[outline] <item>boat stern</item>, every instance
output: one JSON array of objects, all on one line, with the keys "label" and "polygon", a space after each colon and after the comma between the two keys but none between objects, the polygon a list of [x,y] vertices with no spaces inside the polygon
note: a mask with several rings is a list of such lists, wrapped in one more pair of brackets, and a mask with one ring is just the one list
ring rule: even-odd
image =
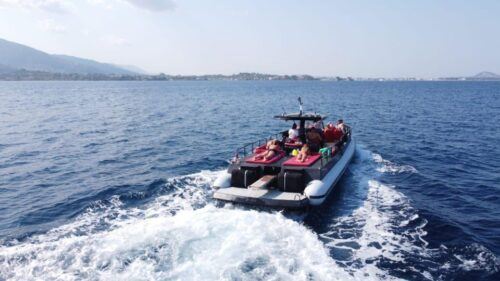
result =
[{"label": "boat stern", "polygon": [[220,200],[240,203],[273,207],[292,208],[302,208],[309,205],[309,201],[307,197],[300,193],[286,192],[275,190],[229,187],[227,188],[221,188],[215,191],[214,190],[213,198]]}]

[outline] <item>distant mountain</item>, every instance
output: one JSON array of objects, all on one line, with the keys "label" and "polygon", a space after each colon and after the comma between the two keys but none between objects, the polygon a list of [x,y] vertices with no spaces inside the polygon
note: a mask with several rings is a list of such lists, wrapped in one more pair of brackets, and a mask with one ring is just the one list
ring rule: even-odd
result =
[{"label": "distant mountain", "polygon": [[151,75],[151,73],[144,70],[136,66],[132,65],[114,65],[117,67],[133,72],[137,74],[146,75]]},{"label": "distant mountain", "polygon": [[16,71],[16,69],[3,65],[0,64],[0,74],[9,73]]},{"label": "distant mountain", "polygon": [[470,77],[472,78],[477,79],[500,79],[500,75],[490,72],[484,71],[479,73],[474,76]]},{"label": "distant mountain", "polygon": [[97,62],[92,60],[63,55],[54,55],[46,53],[24,45],[0,39],[0,71],[9,69],[20,70],[39,71],[57,73],[97,74],[134,75],[138,73],[110,64]]}]

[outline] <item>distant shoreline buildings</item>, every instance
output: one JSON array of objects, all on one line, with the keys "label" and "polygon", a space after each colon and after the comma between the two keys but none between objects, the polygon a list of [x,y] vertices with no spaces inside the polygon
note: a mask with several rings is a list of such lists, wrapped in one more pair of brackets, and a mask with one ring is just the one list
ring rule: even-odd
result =
[{"label": "distant shoreline buildings", "polygon": [[57,73],[51,72],[20,69],[11,71],[0,71],[0,81],[281,81],[357,81],[378,81],[382,82],[387,81],[500,81],[500,75],[489,72],[482,72],[474,76],[468,77],[445,77],[428,79],[411,77],[391,78],[364,78],[342,77],[338,76],[330,77],[315,77],[311,75],[280,75],[257,73],[241,73],[230,75],[215,74],[211,75],[168,75],[163,73],[156,75],[132,74],[114,74],[92,73],[85,74],[79,73]]},{"label": "distant shoreline buildings", "polygon": [[256,73],[241,73],[230,75],[223,75],[219,74],[209,75],[168,75],[163,73],[156,75],[145,75],[139,74],[135,75],[125,74],[113,74],[91,73],[87,74],[75,73],[56,73],[40,71],[32,71],[23,69],[5,73],[0,73],[0,80],[7,81],[212,81],[216,80],[237,81],[259,81],[282,80],[321,80],[310,75],[279,75]]},{"label": "distant shoreline buildings", "polygon": [[426,79],[410,77],[394,78],[360,78],[333,76],[291,75],[281,75],[246,72],[229,75],[216,74],[210,75],[185,75],[149,74],[136,67],[115,65],[71,56],[49,54],[31,47],[2,39],[0,39],[0,81],[182,81],[186,80],[193,81],[212,81],[216,80],[235,81],[274,81],[278,80],[297,81],[309,81],[313,80],[328,81],[500,81],[500,75],[490,72],[483,72],[471,77],[449,77],[430,79]]}]

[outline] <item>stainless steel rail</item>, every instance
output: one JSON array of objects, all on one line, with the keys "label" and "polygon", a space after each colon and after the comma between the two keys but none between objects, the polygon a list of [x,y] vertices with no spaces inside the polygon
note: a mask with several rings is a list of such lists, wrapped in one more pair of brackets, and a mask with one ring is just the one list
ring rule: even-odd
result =
[{"label": "stainless steel rail", "polygon": [[280,140],[283,133],[284,132],[279,132],[274,134],[273,134],[266,138],[260,139],[256,141],[247,144],[241,147],[237,148],[235,152],[235,156],[236,158],[245,157],[248,155],[253,153],[254,149],[262,145],[263,144],[267,144],[268,141],[272,139]]}]

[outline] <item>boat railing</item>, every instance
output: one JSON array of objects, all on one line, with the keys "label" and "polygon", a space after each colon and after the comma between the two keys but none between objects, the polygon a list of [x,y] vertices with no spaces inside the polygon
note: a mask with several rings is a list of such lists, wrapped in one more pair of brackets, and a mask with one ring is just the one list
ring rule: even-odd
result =
[{"label": "boat railing", "polygon": [[243,158],[253,153],[255,148],[262,146],[264,144],[268,144],[266,143],[272,139],[274,139],[278,140],[282,137],[282,132],[278,132],[278,133],[273,134],[265,138],[260,139],[250,143],[246,144],[243,146],[236,149],[235,156],[238,160],[238,158]]}]

